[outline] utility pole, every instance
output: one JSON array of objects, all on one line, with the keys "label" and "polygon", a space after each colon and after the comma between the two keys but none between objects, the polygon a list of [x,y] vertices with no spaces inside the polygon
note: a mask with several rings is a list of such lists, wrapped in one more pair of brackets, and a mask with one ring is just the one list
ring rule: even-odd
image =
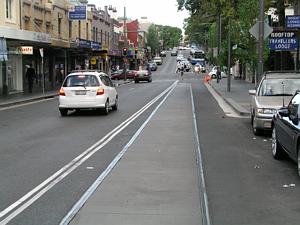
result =
[{"label": "utility pole", "polygon": [[227,91],[230,92],[231,88],[231,27],[230,29],[231,23],[231,19],[229,16],[228,23],[228,63],[227,68],[228,66],[227,84]]},{"label": "utility pole", "polygon": [[[126,15],[126,8],[124,5],[124,19],[123,17],[124,21],[123,27],[124,39],[124,47],[128,49],[127,46],[128,46],[127,43],[127,30]],[[125,55],[123,60],[124,62],[124,71],[125,75],[124,79],[126,80],[127,79],[126,75],[127,63],[127,55]]]},{"label": "utility pole", "polygon": [[256,76],[256,83],[259,81],[263,74],[264,68],[263,69],[264,63],[263,57],[264,47],[264,10],[265,6],[264,4],[264,0],[260,0],[260,4],[259,19],[259,27],[258,50],[258,70]]},{"label": "utility pole", "polygon": [[123,31],[125,40],[124,43],[124,47],[128,47],[127,44],[127,28],[126,24],[127,26],[126,22],[126,18],[127,20],[126,15],[126,7],[124,7],[124,16],[123,20],[124,18]]}]

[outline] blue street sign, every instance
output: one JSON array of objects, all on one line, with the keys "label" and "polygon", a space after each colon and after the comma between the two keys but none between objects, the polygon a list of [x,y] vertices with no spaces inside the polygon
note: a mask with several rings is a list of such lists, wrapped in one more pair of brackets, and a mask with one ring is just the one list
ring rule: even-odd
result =
[{"label": "blue street sign", "polygon": [[91,41],[83,39],[77,39],[78,46],[82,48],[91,48],[92,46],[91,45]]},{"label": "blue street sign", "polygon": [[101,43],[97,42],[91,41],[91,48],[94,50],[100,50],[102,48]]},{"label": "blue street sign", "polygon": [[86,6],[80,5],[82,6],[75,6],[69,9],[69,20],[86,20],[87,18],[87,10]]},{"label": "blue street sign", "polygon": [[269,41],[269,47],[271,50],[280,51],[296,51],[298,47],[298,39],[296,38],[270,38]]},{"label": "blue street sign", "polygon": [[297,16],[286,16],[286,28],[300,28],[300,17],[299,15]]},{"label": "blue street sign", "polygon": [[290,31],[286,30],[284,31],[275,31],[272,33],[271,34],[269,40],[269,47],[271,50],[280,51],[297,51],[298,45],[298,40],[294,31]]}]

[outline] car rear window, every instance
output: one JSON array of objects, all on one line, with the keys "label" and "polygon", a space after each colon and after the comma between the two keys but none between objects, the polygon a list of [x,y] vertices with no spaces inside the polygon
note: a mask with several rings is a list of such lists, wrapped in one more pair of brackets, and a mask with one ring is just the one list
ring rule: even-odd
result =
[{"label": "car rear window", "polygon": [[297,90],[299,90],[300,86],[300,79],[293,78],[293,79],[286,78],[284,79],[265,79],[262,83],[259,90],[259,95],[262,96],[290,96],[294,95]]},{"label": "car rear window", "polygon": [[98,80],[96,76],[94,75],[89,75],[86,74],[82,75],[72,75],[67,77],[63,84],[63,87],[74,87],[78,86],[89,87],[96,87],[100,85]]}]

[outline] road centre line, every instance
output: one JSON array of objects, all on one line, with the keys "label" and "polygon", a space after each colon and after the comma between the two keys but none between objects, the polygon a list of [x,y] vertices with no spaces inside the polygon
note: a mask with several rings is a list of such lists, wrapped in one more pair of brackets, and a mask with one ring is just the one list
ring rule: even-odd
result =
[{"label": "road centre line", "polygon": [[[173,88],[176,86],[178,81],[175,81],[174,83],[153,99],[138,111],[131,116],[111,131],[100,140],[70,162],[48,178],[36,187],[22,197],[14,203],[2,211],[0,213],[0,219],[6,215],[21,204],[23,204],[22,206],[13,212],[7,217],[4,220],[0,221],[0,225],[6,224],[34,202],[35,201],[74,170],[78,167],[95,153],[105,146],[112,139],[130,124],[145,111]],[[34,196],[25,203],[24,202],[32,196]]]},{"label": "road centre line", "polygon": [[59,225],[68,225],[69,223],[79,211],[82,207],[88,200],[89,198],[95,191],[103,181],[109,174],[127,151],[129,148],[140,134],[145,127],[161,106],[166,100],[171,93],[177,85],[178,81],[176,83],[165,96],[161,102],[160,102],[149,116],[141,126],[136,132],[130,140],[125,146],[122,150],[113,160],[108,166],[100,175],[96,180],[88,189],[77,202],[67,214],[60,223]]}]

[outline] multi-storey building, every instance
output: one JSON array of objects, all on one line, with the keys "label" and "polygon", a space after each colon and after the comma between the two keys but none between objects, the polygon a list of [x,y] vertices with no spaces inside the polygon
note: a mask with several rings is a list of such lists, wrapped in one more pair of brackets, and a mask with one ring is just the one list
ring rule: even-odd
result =
[{"label": "multi-storey building", "polygon": [[[53,90],[59,87],[66,74],[77,68],[85,69],[86,68],[99,69],[108,72],[111,65],[119,65],[123,64],[122,50],[124,38],[119,38],[125,35],[118,28],[118,21],[112,18],[108,12],[112,10],[117,12],[109,6],[102,9],[98,8],[94,5],[88,5],[86,0],[6,0],[0,2],[0,95],[10,94],[27,91],[28,87],[25,75],[28,67],[32,65],[36,72],[37,76],[34,85],[34,90],[42,91]],[[127,40],[137,48],[142,48],[146,38],[138,33],[138,27],[136,27],[136,36],[133,41]],[[70,13],[75,11],[79,8],[83,8],[84,18],[71,17]]]}]

